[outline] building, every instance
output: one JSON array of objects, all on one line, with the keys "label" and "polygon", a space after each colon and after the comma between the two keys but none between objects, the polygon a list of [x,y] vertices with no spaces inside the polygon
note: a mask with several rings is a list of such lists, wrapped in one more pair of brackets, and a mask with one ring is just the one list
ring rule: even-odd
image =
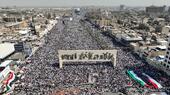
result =
[{"label": "building", "polygon": [[6,58],[12,54],[13,54],[15,50],[14,45],[13,43],[4,43],[0,44],[0,61],[4,60]]},{"label": "building", "polygon": [[157,39],[157,43],[160,45],[165,46],[167,46],[168,43],[169,42],[163,39]]},{"label": "building", "polygon": [[169,40],[169,45],[168,43],[166,53],[165,60],[165,64],[164,62],[163,66],[170,70],[170,38]]},{"label": "building", "polygon": [[146,7],[146,12],[149,13],[160,13],[165,12],[165,6],[148,6],[150,7]]},{"label": "building", "polygon": [[170,6],[168,9],[168,13],[170,13]]},{"label": "building", "polygon": [[76,8],[75,11],[75,12],[78,16],[80,13],[80,8]]},{"label": "building", "polygon": [[22,21],[22,17],[3,17],[3,19],[2,17],[3,21],[8,22],[18,22]]},{"label": "building", "polygon": [[164,26],[162,29],[162,34],[166,34],[166,35],[170,34],[170,26]]},{"label": "building", "polygon": [[125,5],[120,5],[119,10],[122,11],[125,9]]},{"label": "building", "polygon": [[14,29],[23,29],[27,28],[28,25],[26,21],[24,21],[20,22],[8,23],[4,26],[7,28],[16,30]]},{"label": "building", "polygon": [[166,46],[156,46],[156,47],[151,49],[150,52],[150,57],[160,57],[161,55],[165,55],[166,53]]},{"label": "building", "polygon": [[109,19],[102,18],[97,20],[96,19],[95,24],[101,28],[104,28],[102,29],[107,30],[107,27],[111,27],[111,22],[113,22]]},{"label": "building", "polygon": [[139,36],[135,34],[122,34],[121,39],[121,43],[125,45],[128,45],[133,42],[134,44],[134,42],[138,42],[143,40],[142,37]]},{"label": "building", "polygon": [[159,59],[157,60],[161,59],[162,61],[162,59],[166,53],[166,46],[162,46],[159,45],[155,46],[144,46],[138,47],[140,46],[136,47],[136,50],[134,50],[136,54],[137,53],[141,58],[147,58],[155,60]]},{"label": "building", "polygon": [[168,40],[169,45],[168,43],[165,56],[164,61],[161,65],[162,66],[162,70],[165,71],[169,76],[170,74],[170,37]]}]

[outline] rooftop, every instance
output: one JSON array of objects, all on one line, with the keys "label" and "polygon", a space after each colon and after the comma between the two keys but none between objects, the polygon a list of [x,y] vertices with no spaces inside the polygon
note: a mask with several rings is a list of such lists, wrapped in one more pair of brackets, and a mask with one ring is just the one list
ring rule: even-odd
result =
[{"label": "rooftop", "polygon": [[166,50],[166,46],[157,46],[156,48],[158,49],[165,50]]},{"label": "rooftop", "polygon": [[6,26],[9,27],[21,24],[23,22],[17,22],[13,23],[7,23]]},{"label": "rooftop", "polygon": [[143,40],[142,37],[135,35],[129,35],[126,34],[122,35],[122,37],[123,39],[128,41],[139,40],[139,41]]},{"label": "rooftop", "polygon": [[1,50],[0,55],[0,59],[3,59],[11,54],[15,51],[14,44],[10,43],[3,43],[1,44],[0,45],[0,52]]},{"label": "rooftop", "polygon": [[13,60],[7,60],[3,62],[0,64],[0,67],[5,67],[9,65],[12,61]]}]

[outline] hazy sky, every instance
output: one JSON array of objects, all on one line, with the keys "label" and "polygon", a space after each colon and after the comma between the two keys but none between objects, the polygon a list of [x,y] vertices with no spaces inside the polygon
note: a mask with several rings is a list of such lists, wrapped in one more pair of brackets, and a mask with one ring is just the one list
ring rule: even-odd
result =
[{"label": "hazy sky", "polygon": [[0,6],[12,6],[16,5],[17,6],[84,6],[91,5],[108,6],[117,6],[121,4],[123,4],[129,6],[140,6],[157,5],[170,5],[170,0],[0,0]]}]

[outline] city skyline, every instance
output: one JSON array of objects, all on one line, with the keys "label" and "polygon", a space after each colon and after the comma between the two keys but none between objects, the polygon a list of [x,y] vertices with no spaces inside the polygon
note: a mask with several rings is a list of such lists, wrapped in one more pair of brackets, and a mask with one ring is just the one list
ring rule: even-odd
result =
[{"label": "city skyline", "polygon": [[170,4],[170,0],[158,0],[160,1],[156,0],[118,0],[120,1],[116,0],[50,0],[50,3],[49,0],[1,0],[0,6],[4,6],[2,7],[9,6],[19,6],[23,7],[36,6],[54,6],[58,7],[65,6],[118,6],[122,4],[128,6],[146,6],[153,5],[160,6],[165,5],[170,6],[167,4]]}]

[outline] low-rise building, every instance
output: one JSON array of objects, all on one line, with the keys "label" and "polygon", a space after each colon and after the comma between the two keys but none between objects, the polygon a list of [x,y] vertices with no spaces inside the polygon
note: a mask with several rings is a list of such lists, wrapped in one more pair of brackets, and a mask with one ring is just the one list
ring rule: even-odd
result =
[{"label": "low-rise building", "polygon": [[134,44],[134,42],[138,42],[143,40],[142,37],[139,36],[135,34],[122,34],[121,41],[123,44],[128,45],[133,42]]},{"label": "low-rise building", "polygon": [[165,6],[148,6],[150,7],[146,7],[146,12],[149,13],[161,13],[165,11]]},{"label": "low-rise building", "polygon": [[23,29],[27,28],[28,25],[26,21],[21,21],[23,22],[19,22],[7,23],[5,26],[6,28],[14,30],[19,29]]},{"label": "low-rise building", "polygon": [[4,60],[6,58],[12,54],[13,54],[15,50],[14,45],[13,43],[4,43],[0,44],[0,61]]},{"label": "low-rise building", "polygon": [[100,20],[101,19],[97,20],[96,19],[96,23],[100,28],[104,27],[103,28],[107,26],[110,26],[111,22],[111,20],[103,18]]},{"label": "low-rise building", "polygon": [[12,17],[5,17],[1,18],[4,20],[2,21],[9,22],[18,22],[22,21],[22,17],[10,16]]},{"label": "low-rise building", "polygon": [[169,33],[170,35],[170,26],[164,26],[162,29],[161,33],[164,34],[168,35]]}]

